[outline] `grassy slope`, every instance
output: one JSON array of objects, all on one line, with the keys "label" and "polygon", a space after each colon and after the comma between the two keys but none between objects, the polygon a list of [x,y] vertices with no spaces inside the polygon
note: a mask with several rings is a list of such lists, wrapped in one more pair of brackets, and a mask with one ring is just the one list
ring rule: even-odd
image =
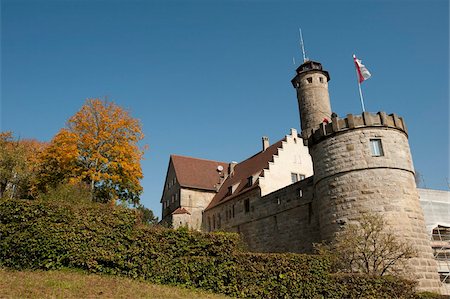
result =
[{"label": "grassy slope", "polygon": [[160,285],[156,285],[144,282],[118,277],[87,274],[71,271],[11,271],[0,268],[0,298],[154,298],[159,299],[200,298],[223,299],[228,297],[198,291]]}]

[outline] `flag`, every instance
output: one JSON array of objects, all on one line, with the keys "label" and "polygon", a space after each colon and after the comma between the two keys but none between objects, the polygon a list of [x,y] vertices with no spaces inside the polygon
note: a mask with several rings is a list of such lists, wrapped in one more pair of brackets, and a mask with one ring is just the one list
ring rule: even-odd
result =
[{"label": "flag", "polygon": [[355,55],[353,55],[355,65],[357,73],[358,78],[358,82],[361,83],[371,77],[371,75],[367,68],[361,63],[361,60],[357,59]]}]

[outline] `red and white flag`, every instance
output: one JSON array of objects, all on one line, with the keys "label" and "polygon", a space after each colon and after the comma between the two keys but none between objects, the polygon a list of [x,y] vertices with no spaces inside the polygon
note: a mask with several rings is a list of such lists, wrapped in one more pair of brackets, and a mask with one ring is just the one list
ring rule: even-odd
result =
[{"label": "red and white flag", "polygon": [[361,63],[361,60],[357,59],[355,55],[353,55],[353,57],[357,73],[358,78],[358,82],[361,83],[371,77],[371,75],[367,68]]}]

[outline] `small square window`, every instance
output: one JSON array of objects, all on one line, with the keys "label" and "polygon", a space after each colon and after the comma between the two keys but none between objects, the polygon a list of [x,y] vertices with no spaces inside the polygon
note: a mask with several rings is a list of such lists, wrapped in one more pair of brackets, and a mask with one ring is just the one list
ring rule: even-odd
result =
[{"label": "small square window", "polygon": [[308,83],[312,83],[312,77],[307,77],[309,78],[306,78]]},{"label": "small square window", "polygon": [[305,179],[305,175],[301,174],[299,174],[299,179],[300,181]]},{"label": "small square window", "polygon": [[384,151],[383,151],[381,139],[370,139],[370,147],[372,156],[378,157],[376,156],[384,156]]},{"label": "small square window", "polygon": [[322,83],[323,83],[323,77],[319,77],[319,82]]},{"label": "small square window", "polygon": [[294,183],[298,181],[298,178],[297,173],[291,173],[291,179],[292,183]]}]

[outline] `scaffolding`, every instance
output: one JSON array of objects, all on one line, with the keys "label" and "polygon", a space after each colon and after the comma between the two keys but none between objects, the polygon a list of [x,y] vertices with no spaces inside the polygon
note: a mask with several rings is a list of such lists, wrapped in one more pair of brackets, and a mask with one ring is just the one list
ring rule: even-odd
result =
[{"label": "scaffolding", "polygon": [[445,288],[450,289],[450,227],[439,225],[433,229],[432,234],[431,242],[433,253],[438,265],[438,272],[440,276],[441,282],[443,282]]},{"label": "scaffolding", "polygon": [[418,189],[421,204],[424,214],[427,230],[430,235],[432,250],[438,266],[438,271],[442,284],[441,289],[441,293],[445,295],[450,295],[450,192],[445,190]]}]

